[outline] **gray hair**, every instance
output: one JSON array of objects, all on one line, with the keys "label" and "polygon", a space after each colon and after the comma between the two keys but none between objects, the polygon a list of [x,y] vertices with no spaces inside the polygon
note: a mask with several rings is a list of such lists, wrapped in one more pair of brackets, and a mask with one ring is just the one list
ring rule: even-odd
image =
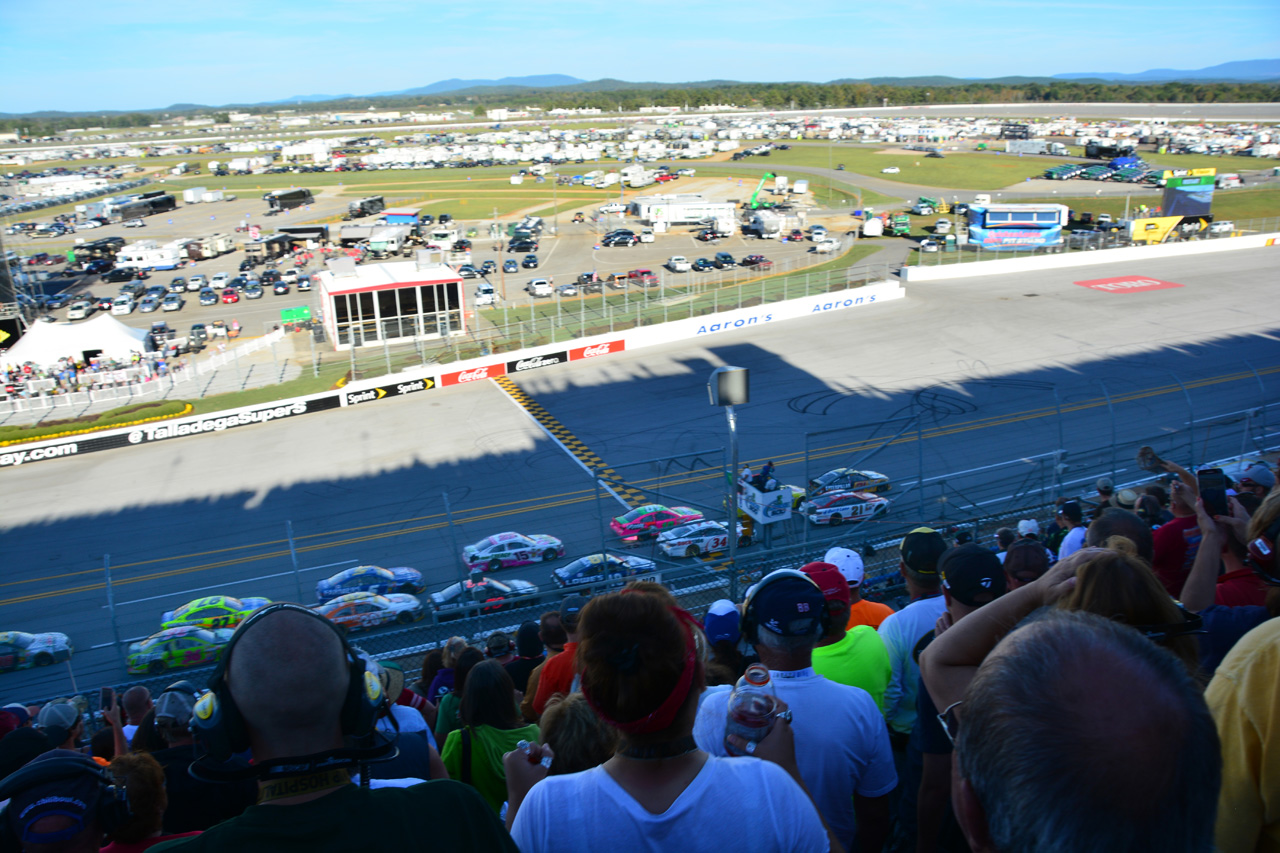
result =
[{"label": "gray hair", "polygon": [[982,804],[993,846],[1002,851],[1121,853],[1142,849],[1174,853],[1212,851],[1221,768],[1217,731],[1202,694],[1177,658],[1128,627],[1092,613],[1044,607],[1008,635],[986,659],[966,691],[956,752],[960,770]]},{"label": "gray hair", "polygon": [[811,650],[822,638],[824,634],[821,622],[815,619],[814,627],[809,634],[802,636],[784,636],[764,626],[757,626],[757,643],[777,652],[791,654]]}]

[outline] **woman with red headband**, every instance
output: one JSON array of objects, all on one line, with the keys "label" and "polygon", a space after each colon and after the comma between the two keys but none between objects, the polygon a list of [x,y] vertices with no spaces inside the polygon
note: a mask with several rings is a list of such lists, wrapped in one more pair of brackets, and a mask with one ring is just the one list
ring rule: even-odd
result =
[{"label": "woman with red headband", "polygon": [[[578,773],[547,777],[541,760],[550,750],[538,745],[508,755],[509,807],[508,826],[523,853],[566,850],[694,851],[827,851],[833,847],[821,819],[798,780],[789,725],[780,719],[752,757],[728,758],[712,756],[698,749],[691,733],[705,680],[696,619],[653,594],[636,591],[596,596],[584,608],[580,618],[578,658],[582,694],[601,719],[619,732],[620,744],[614,756],[598,767]],[[777,765],[759,757],[779,755]]]}]

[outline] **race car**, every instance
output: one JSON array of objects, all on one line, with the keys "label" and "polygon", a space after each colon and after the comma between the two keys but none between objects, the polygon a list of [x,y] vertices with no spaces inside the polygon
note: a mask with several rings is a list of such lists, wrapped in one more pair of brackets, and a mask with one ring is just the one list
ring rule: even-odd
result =
[{"label": "race car", "polygon": [[798,511],[815,525],[824,525],[837,526],[847,521],[863,521],[888,512],[890,503],[888,499],[866,492],[834,492],[803,502]]},{"label": "race car", "polygon": [[525,580],[511,579],[503,581],[487,578],[480,578],[452,584],[428,596],[433,609],[440,618],[461,618],[475,613],[474,605],[480,605],[479,613],[489,613],[535,601],[539,591],[536,585]]},{"label": "race car", "polygon": [[[722,521],[704,520],[684,525],[662,532],[657,539],[658,547],[670,557],[697,557],[703,554],[727,550],[728,544],[727,527]],[[749,545],[751,541],[750,536],[745,534],[742,523],[738,523],[738,545],[743,546]]]},{"label": "race car", "polygon": [[55,632],[34,634],[25,632],[0,632],[0,671],[9,671],[39,666],[44,666],[71,659],[74,649],[67,635]]},{"label": "race car", "polygon": [[885,475],[874,471],[845,468],[841,467],[831,470],[809,481],[807,495],[811,498],[835,491],[862,491],[875,493],[889,491],[891,487],[890,479]]},{"label": "race car", "polygon": [[378,566],[366,565],[347,569],[317,583],[316,592],[319,602],[324,603],[337,597],[355,592],[371,592],[384,595],[394,592],[418,594],[425,589],[421,573],[415,569],[406,567],[384,568]]},{"label": "race car", "polygon": [[235,630],[229,628],[207,629],[191,626],[165,629],[141,641],[130,644],[126,660],[128,673],[160,674],[169,669],[182,668],[216,663]]},{"label": "race car", "polygon": [[648,538],[656,537],[661,531],[702,519],[702,513],[689,507],[668,507],[661,505],[653,504],[642,506],[612,520],[609,527],[623,539]]},{"label": "race car", "polygon": [[505,567],[522,565],[538,561],[550,560],[564,556],[565,549],[560,539],[544,534],[525,535],[513,532],[505,532],[488,537],[463,549],[463,559],[472,573],[488,570],[495,571]]},{"label": "race car", "polygon": [[241,599],[222,595],[217,595],[191,601],[172,611],[165,612],[162,616],[161,628],[165,629],[186,626],[195,626],[205,628],[234,628],[255,610],[271,603],[267,598],[245,598]]},{"label": "race car", "polygon": [[[562,588],[593,583],[606,580],[621,580],[652,572],[657,568],[654,561],[638,556],[620,556],[606,553],[587,555],[555,570],[552,575],[553,583]],[[656,575],[648,579],[658,579]]]},{"label": "race car", "polygon": [[357,592],[341,596],[326,603],[314,606],[314,610],[350,631],[362,630],[393,623],[407,624],[423,619],[424,608],[416,596],[402,593],[393,593],[385,596],[367,592]]}]

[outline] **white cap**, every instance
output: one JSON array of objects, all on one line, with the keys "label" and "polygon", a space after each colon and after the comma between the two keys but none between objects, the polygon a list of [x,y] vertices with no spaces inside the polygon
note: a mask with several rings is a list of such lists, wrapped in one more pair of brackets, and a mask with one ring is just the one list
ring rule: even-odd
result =
[{"label": "white cap", "polygon": [[1027,536],[1028,535],[1038,535],[1041,530],[1037,521],[1033,519],[1026,519],[1019,521],[1017,528],[1019,535]]},{"label": "white cap", "polygon": [[858,585],[862,582],[865,574],[863,559],[858,553],[850,549],[841,547],[828,549],[822,561],[836,566],[851,587]]}]

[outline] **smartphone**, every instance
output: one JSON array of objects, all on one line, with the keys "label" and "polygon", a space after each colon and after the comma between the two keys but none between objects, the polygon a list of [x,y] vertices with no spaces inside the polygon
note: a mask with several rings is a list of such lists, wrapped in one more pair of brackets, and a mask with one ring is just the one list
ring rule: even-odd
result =
[{"label": "smartphone", "polygon": [[1209,515],[1214,517],[1230,515],[1230,511],[1227,501],[1226,490],[1229,483],[1221,468],[1206,468],[1197,471],[1197,480],[1200,496]]},{"label": "smartphone", "polygon": [[100,700],[99,705],[100,709],[106,709],[112,706],[114,699],[114,690],[110,687],[103,687],[100,691]]}]

